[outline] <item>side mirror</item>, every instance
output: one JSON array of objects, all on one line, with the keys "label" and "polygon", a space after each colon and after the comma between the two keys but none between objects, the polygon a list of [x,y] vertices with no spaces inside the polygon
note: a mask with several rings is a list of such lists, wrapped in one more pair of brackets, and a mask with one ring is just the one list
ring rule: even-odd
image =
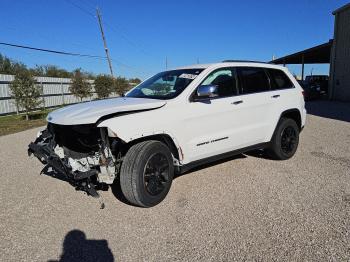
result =
[{"label": "side mirror", "polygon": [[214,85],[202,85],[197,88],[197,97],[200,98],[210,98],[217,97],[218,95],[218,87]]}]

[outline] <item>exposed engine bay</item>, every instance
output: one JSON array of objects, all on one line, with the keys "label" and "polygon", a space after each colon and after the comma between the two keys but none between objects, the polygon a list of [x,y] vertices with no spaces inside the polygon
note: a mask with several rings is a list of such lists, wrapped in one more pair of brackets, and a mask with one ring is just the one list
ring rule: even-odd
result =
[{"label": "exposed engine bay", "polygon": [[30,143],[27,154],[36,156],[47,168],[51,168],[64,180],[68,182],[78,190],[84,191],[90,196],[99,197],[97,190],[102,188],[105,185],[109,185],[113,183],[119,171],[122,160],[122,143],[124,142],[117,138],[109,138],[107,132],[107,128],[99,128],[94,124],[72,125],[60,125],[49,123],[46,129],[40,132],[34,142]]}]

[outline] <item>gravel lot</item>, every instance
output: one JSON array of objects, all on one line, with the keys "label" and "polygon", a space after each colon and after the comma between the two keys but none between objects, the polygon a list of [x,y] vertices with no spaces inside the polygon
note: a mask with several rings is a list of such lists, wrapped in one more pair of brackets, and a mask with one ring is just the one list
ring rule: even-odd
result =
[{"label": "gravel lot", "polygon": [[[1,178],[0,189],[0,261],[42,261],[55,260],[70,261],[81,258],[92,261],[156,261],[172,260],[192,261],[273,260],[344,261],[350,258],[350,104],[323,102],[312,102],[308,106],[312,115],[308,115],[307,125],[301,135],[300,146],[295,157],[287,161],[273,161],[259,157],[257,153],[242,155],[197,170],[176,178],[167,199],[155,208],[145,209],[124,204],[122,197],[113,190],[103,192],[106,208],[101,211],[97,200],[75,191],[69,184],[47,176],[39,176],[42,167],[37,159],[27,157],[27,144],[35,138],[38,128],[8,136],[0,137],[1,156],[0,161]],[[333,111],[327,116],[326,105]],[[337,121],[337,111],[342,113]]]}]

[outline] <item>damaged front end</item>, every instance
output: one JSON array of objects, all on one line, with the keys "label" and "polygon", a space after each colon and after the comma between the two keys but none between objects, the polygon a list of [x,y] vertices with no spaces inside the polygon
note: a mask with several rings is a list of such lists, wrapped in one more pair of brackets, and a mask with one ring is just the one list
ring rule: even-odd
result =
[{"label": "damaged front end", "polygon": [[98,128],[95,124],[73,125],[60,125],[49,123],[46,129],[39,133],[35,141],[29,144],[28,155],[35,155],[45,166],[46,170],[52,169],[54,172],[46,173],[58,178],[63,179],[71,184],[78,190],[84,191],[89,195],[96,197],[100,196],[96,190],[101,189],[106,185],[112,184],[114,180],[119,172],[121,161],[121,152],[120,150],[122,141],[116,138],[112,140],[108,137],[107,128]]}]

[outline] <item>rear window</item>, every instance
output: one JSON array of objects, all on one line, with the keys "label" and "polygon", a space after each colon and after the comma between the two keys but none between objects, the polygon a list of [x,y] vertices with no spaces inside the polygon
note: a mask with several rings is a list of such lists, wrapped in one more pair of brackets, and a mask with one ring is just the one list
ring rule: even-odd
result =
[{"label": "rear window", "polygon": [[262,92],[270,90],[270,86],[268,78],[264,68],[254,67],[238,67],[237,69],[237,73],[238,73],[241,85],[241,93],[244,94],[248,94],[253,93]]},{"label": "rear window", "polygon": [[270,77],[271,83],[271,89],[274,90],[284,89],[293,88],[294,86],[290,79],[289,78],[282,70],[274,69],[267,69]]}]

